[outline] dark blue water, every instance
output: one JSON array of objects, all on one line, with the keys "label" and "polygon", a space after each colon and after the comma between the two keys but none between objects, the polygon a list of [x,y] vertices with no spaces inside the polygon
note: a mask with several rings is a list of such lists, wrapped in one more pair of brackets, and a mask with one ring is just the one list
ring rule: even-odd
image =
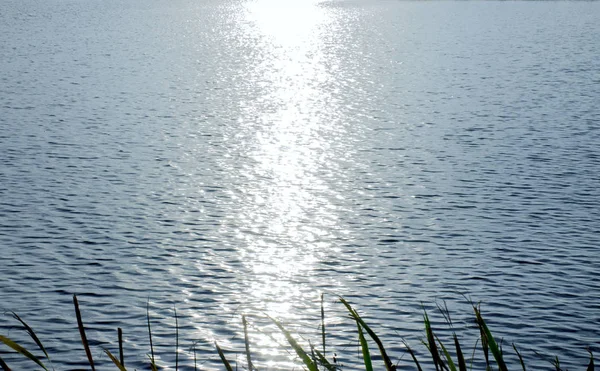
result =
[{"label": "dark blue water", "polygon": [[[531,368],[552,369],[549,361],[558,354],[564,367],[578,370],[588,364],[587,345],[598,351],[600,328],[600,189],[600,2],[527,2],[265,1],[7,1],[0,3],[0,306],[21,314],[45,342],[57,369],[79,368],[86,358],[78,339],[71,295],[77,292],[97,363],[109,367],[102,346],[116,353],[116,327],[124,328],[128,365],[142,370],[148,351],[145,305],[149,305],[159,363],[174,368],[175,306],[180,322],[180,362],[193,369],[193,340],[204,370],[220,368],[212,341],[216,339],[244,367],[240,314],[250,315],[252,345],[261,369],[290,369],[299,362],[274,340],[285,342],[264,314],[280,318],[294,333],[319,342],[319,293],[325,293],[330,348],[348,368],[359,361],[353,325],[334,295],[346,296],[382,336],[396,362],[409,366],[401,338],[418,348],[422,332],[422,302],[440,330],[446,328],[434,305],[445,300],[466,343],[474,344],[473,316],[464,295],[482,303],[483,313],[508,352],[516,342]],[[7,313],[0,321],[0,333],[25,342],[26,336]],[[18,369],[30,369],[32,363],[1,348],[0,355]]]}]

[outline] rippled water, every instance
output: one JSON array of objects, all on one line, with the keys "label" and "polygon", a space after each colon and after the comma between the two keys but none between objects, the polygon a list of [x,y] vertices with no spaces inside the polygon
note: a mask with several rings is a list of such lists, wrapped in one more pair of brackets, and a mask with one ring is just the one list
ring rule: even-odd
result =
[{"label": "rippled water", "polygon": [[[145,322],[148,299],[156,348],[163,364],[174,364],[174,306],[181,326],[181,360],[189,369],[193,366],[192,340],[196,340],[203,370],[220,368],[211,340],[217,339],[242,366],[240,313],[250,314],[253,346],[262,369],[291,369],[296,359],[275,345],[265,313],[279,318],[296,333],[318,341],[319,293],[325,292],[331,351],[347,366],[358,360],[355,343],[340,336],[355,330],[333,295],[342,294],[358,306],[388,344],[395,360],[403,355],[401,336],[417,347],[422,334],[421,302],[433,313],[435,303],[446,299],[457,326],[473,329],[471,312],[463,294],[479,300],[493,330],[508,344],[517,342],[531,367],[549,369],[551,356],[558,354],[563,365],[577,370],[587,363],[586,345],[600,352],[600,263],[598,241],[600,234],[600,2],[408,2],[373,0],[269,0],[177,1],[4,0],[0,5],[0,308],[16,311],[36,329],[60,369],[77,367],[85,358],[75,327],[71,294],[78,293],[96,358],[107,367],[100,347],[116,348],[116,327],[125,329],[127,364],[140,369],[149,350]],[[0,334],[22,338],[8,314],[0,322]],[[0,356],[16,363],[3,349]]]}]

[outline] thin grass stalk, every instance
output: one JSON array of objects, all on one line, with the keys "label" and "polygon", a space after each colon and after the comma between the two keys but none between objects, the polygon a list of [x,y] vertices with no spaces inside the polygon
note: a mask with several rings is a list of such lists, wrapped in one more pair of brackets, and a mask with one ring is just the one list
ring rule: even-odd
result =
[{"label": "thin grass stalk", "polygon": [[402,340],[402,341],[414,362],[418,370],[418,371],[422,371],[422,369],[418,360],[412,349],[407,343],[405,340]]},{"label": "thin grass stalk", "polygon": [[17,320],[25,327],[26,331],[34,341],[38,347],[44,354],[49,361],[50,361],[50,357],[47,352],[45,348],[31,327],[14,312],[11,312],[13,317]]},{"label": "thin grass stalk", "polygon": [[94,363],[88,341],[86,336],[85,329],[83,324],[78,301],[76,296],[74,293],[73,299],[78,325],[79,330],[82,342],[92,371],[95,371]]},{"label": "thin grass stalk", "polygon": [[123,346],[122,329],[120,328],[118,328],[118,336],[119,354],[119,358],[121,365],[125,366],[124,365],[124,357]]},{"label": "thin grass stalk", "polygon": [[223,352],[216,341],[215,340],[215,345],[222,362],[224,365],[227,371],[233,371],[233,369],[230,364],[228,360],[226,358]]},{"label": "thin grass stalk", "polygon": [[444,369],[444,364],[440,357],[435,340],[434,334],[432,330],[429,318],[426,311],[424,309],[424,320],[426,332],[427,340],[427,347],[431,354],[433,359],[436,370]]},{"label": "thin grass stalk", "polygon": [[12,371],[4,361],[0,356],[0,368],[1,366],[4,371]]},{"label": "thin grass stalk", "polygon": [[247,328],[247,321],[245,315],[242,315],[242,320],[244,333],[245,351],[246,349],[247,366],[249,371],[251,371],[255,370],[255,369],[252,363],[251,356],[249,338]]},{"label": "thin grass stalk", "polygon": [[321,293],[321,332],[322,342],[323,356],[326,356],[326,333],[325,322],[324,301],[324,295],[325,294]]},{"label": "thin grass stalk", "polygon": [[179,335],[178,320],[176,308],[174,308],[174,312],[176,328],[176,342],[175,353],[176,351],[175,358],[175,370],[178,371],[178,367],[179,349]]},{"label": "thin grass stalk", "polygon": [[594,359],[592,351],[588,348],[587,350],[590,354],[590,361],[587,368],[587,371],[594,371]]},{"label": "thin grass stalk", "polygon": [[338,369],[336,366],[331,364],[319,350],[311,346],[311,350],[315,355],[316,353],[316,358],[322,366],[324,366],[327,370],[332,371],[337,371]]},{"label": "thin grass stalk", "polygon": [[147,303],[147,324],[149,336],[149,340],[151,353],[151,367],[156,370],[156,366],[154,354],[153,344],[152,340],[151,327],[149,312],[149,300]]},{"label": "thin grass stalk", "polygon": [[435,337],[437,340],[438,344],[439,344],[442,351],[447,360],[448,366],[450,370],[451,371],[457,371],[456,367],[452,359],[450,354],[437,335],[435,335]]},{"label": "thin grass stalk", "polygon": [[28,358],[33,361],[45,370],[48,371],[48,368],[42,363],[40,359],[32,354],[24,348],[12,340],[4,336],[0,335],[0,341],[14,350]]},{"label": "thin grass stalk", "polygon": [[373,370],[370,353],[369,351],[368,344],[364,336],[360,323],[357,320],[356,323],[358,330],[359,339],[361,346],[363,358],[363,361],[365,366],[365,370],[368,371],[373,371]]},{"label": "thin grass stalk", "polygon": [[518,357],[523,371],[526,371],[526,369],[523,358],[521,354],[518,350],[515,344],[513,343],[512,345]]},{"label": "thin grass stalk", "polygon": [[387,371],[395,371],[396,367],[391,361],[381,341],[374,331],[370,329],[370,328],[358,314],[350,305],[346,300],[340,297],[340,301],[344,304],[350,313],[353,318],[360,323],[362,327],[366,330],[369,335],[376,343],[379,349],[385,364]]}]

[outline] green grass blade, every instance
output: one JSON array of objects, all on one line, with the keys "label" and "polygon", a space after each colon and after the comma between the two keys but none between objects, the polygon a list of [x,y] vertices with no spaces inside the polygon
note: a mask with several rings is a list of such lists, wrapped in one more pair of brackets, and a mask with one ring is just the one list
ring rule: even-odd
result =
[{"label": "green grass blade", "polygon": [[366,371],[373,371],[373,370],[370,353],[369,351],[368,344],[364,336],[360,323],[357,320],[356,324],[357,324],[359,339],[361,345],[363,357],[365,368]]},{"label": "green grass blade", "polygon": [[590,354],[590,361],[587,368],[587,371],[594,371],[594,359],[593,354],[589,348],[587,350]]},{"label": "green grass blade", "polygon": [[456,367],[452,359],[450,354],[437,335],[435,337],[442,350],[443,353],[446,358],[448,365],[449,369],[452,371],[457,371]]},{"label": "green grass blade", "polygon": [[223,352],[219,346],[218,345],[216,341],[215,340],[215,345],[222,362],[224,365],[227,371],[233,371],[233,369],[230,364],[228,360],[226,358]]},{"label": "green grass blade", "polygon": [[456,334],[457,333],[453,333],[453,336],[456,350],[459,367],[459,371],[467,371],[466,363],[464,357],[458,338]]},{"label": "green grass blade", "polygon": [[436,370],[442,369],[442,370],[446,367],[441,359],[435,340],[435,337],[432,329],[431,324],[426,311],[424,309],[424,322],[426,331],[427,341],[427,346],[433,359]]},{"label": "green grass blade", "polygon": [[383,344],[379,338],[375,333],[364,321],[345,299],[340,297],[340,300],[351,314],[355,321],[359,322],[363,329],[366,330],[370,337],[374,340],[378,347],[385,364],[387,371],[393,371],[397,368],[391,361],[384,348]]},{"label": "green grass blade", "polygon": [[523,371],[526,371],[526,368],[522,356],[515,345],[516,344],[513,344],[513,348],[515,351],[518,357]]},{"label": "green grass blade", "polygon": [[312,347],[312,351],[318,356],[316,358],[322,366],[323,366],[329,371],[337,371],[338,367],[335,366],[337,365],[332,365],[326,358],[318,349]]},{"label": "green grass blade", "polygon": [[151,363],[151,367],[154,369],[158,368],[156,366],[154,354],[153,343],[152,339],[151,326],[149,312],[149,300],[147,303],[147,324],[149,336],[149,340],[151,353],[151,359],[150,357]]},{"label": "green grass blade", "polygon": [[13,317],[21,323],[25,328],[27,332],[37,345],[39,349],[43,352],[47,359],[50,360],[50,358],[45,348],[31,327],[14,312],[11,312]]},{"label": "green grass blade", "polygon": [[9,347],[26,357],[33,361],[45,370],[48,371],[48,368],[40,361],[38,357],[35,356],[18,344],[10,339],[4,336],[0,335],[0,341]]},{"label": "green grass blade", "polygon": [[407,341],[402,340],[402,341],[414,362],[418,370],[418,371],[422,371],[422,369],[418,360],[412,349],[406,342]]},{"label": "green grass blade", "polygon": [[302,361],[310,371],[319,371],[316,365],[310,357],[302,348],[297,342],[291,335],[290,332],[285,329],[280,322],[270,317],[267,317],[272,320],[275,324],[283,333],[287,340],[295,351]]},{"label": "green grass blade", "polygon": [[485,339],[501,371],[508,371],[507,367],[503,359],[502,353],[500,348],[497,343],[493,337],[491,332],[487,326],[481,315],[480,310],[474,306],[474,309],[476,314],[477,322],[481,330],[485,335]]},{"label": "green grass blade", "polygon": [[245,315],[242,315],[242,320],[244,333],[245,351],[246,349],[247,366],[249,371],[251,371],[255,370],[255,369],[252,363],[251,356],[249,338],[247,328],[247,321]]},{"label": "green grass blade", "polygon": [[122,364],[108,349],[104,349],[104,351],[108,356],[111,360],[117,367],[120,371],[127,371],[125,367]]},{"label": "green grass blade", "polygon": [[89,345],[85,332],[85,329],[83,324],[81,315],[77,298],[74,293],[73,299],[78,325],[79,330],[81,339],[92,371],[95,371],[95,369],[91,351]]}]

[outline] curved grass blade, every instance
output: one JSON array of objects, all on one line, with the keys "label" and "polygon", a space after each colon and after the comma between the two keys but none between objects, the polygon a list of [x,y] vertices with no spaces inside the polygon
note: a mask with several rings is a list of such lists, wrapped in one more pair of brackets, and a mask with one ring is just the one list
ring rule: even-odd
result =
[{"label": "curved grass blade", "polygon": [[95,371],[95,369],[91,351],[89,345],[85,332],[85,328],[84,328],[81,315],[77,298],[75,294],[73,296],[73,300],[77,319],[78,325],[79,330],[82,342],[92,371]]},{"label": "curved grass blade", "polygon": [[359,339],[361,346],[365,368],[366,371],[373,371],[373,370],[370,353],[369,351],[368,344],[364,336],[360,323],[357,320],[356,322],[358,330]]},{"label": "curved grass blade", "polygon": [[330,371],[337,371],[338,369],[337,365],[332,365],[320,351],[311,345],[311,349],[313,353],[316,353],[316,358],[320,364]]},{"label": "curved grass blade", "polygon": [[111,360],[117,367],[120,371],[127,371],[125,367],[122,364],[108,349],[104,349],[104,351],[108,356]]},{"label": "curved grass blade", "polygon": [[594,359],[593,354],[589,348],[587,350],[590,354],[590,361],[587,368],[587,371],[594,371]]},{"label": "curved grass blade", "polygon": [[233,371],[233,369],[228,361],[225,356],[223,352],[219,346],[218,345],[216,341],[215,340],[215,345],[219,355],[227,371]]},{"label": "curved grass blade", "polygon": [[45,348],[31,327],[14,312],[11,312],[13,317],[21,323],[25,328],[27,332],[37,345],[39,349],[43,352],[47,359],[50,360],[50,358]]},{"label": "curved grass blade", "polygon": [[477,322],[483,335],[485,335],[485,339],[489,348],[492,352],[500,370],[503,371],[508,371],[507,367],[503,359],[501,350],[496,342],[493,337],[491,332],[487,326],[481,315],[480,310],[474,306],[474,309],[476,314]]},{"label": "curved grass blade", "polygon": [[385,365],[387,371],[393,371],[397,368],[391,361],[384,348],[383,344],[379,338],[375,333],[364,321],[345,299],[340,296],[340,300],[348,310],[355,321],[359,322],[363,329],[366,330],[370,337],[374,340],[377,345],[384,360]]},{"label": "curved grass blade", "polygon": [[272,320],[275,324],[283,333],[287,340],[295,351],[302,361],[310,371],[319,371],[316,365],[310,357],[302,348],[286,329],[281,325],[281,323],[271,317],[267,317]]},{"label": "curved grass blade", "polygon": [[251,356],[250,348],[249,339],[247,328],[247,321],[245,315],[242,315],[242,320],[244,333],[245,351],[246,349],[247,366],[249,371],[251,371],[255,370],[255,369],[252,363]]},{"label": "curved grass blade", "polygon": [[149,300],[147,303],[147,324],[149,336],[149,340],[151,353],[151,359],[150,357],[151,363],[151,367],[153,370],[158,368],[157,367],[155,361],[153,345],[152,338],[151,330],[151,326],[149,312]]},{"label": "curved grass blade", "polygon": [[457,371],[456,366],[455,366],[450,354],[437,335],[435,335],[435,338],[440,346],[441,350],[442,348],[442,353],[443,353],[447,360],[448,366],[450,370],[451,371]]},{"label": "curved grass blade", "polygon": [[0,341],[9,347],[28,358],[33,361],[45,370],[48,371],[48,368],[40,361],[38,357],[35,356],[18,344],[10,339],[4,336],[0,335]]},{"label": "curved grass blade", "polygon": [[402,340],[402,341],[405,346],[407,350],[411,356],[418,370],[418,371],[422,371],[422,369],[418,360],[412,349],[407,343],[405,340]]},{"label": "curved grass blade", "polygon": [[526,371],[526,368],[522,356],[518,350],[515,344],[513,342],[513,348],[515,351],[518,357],[523,371]]}]

